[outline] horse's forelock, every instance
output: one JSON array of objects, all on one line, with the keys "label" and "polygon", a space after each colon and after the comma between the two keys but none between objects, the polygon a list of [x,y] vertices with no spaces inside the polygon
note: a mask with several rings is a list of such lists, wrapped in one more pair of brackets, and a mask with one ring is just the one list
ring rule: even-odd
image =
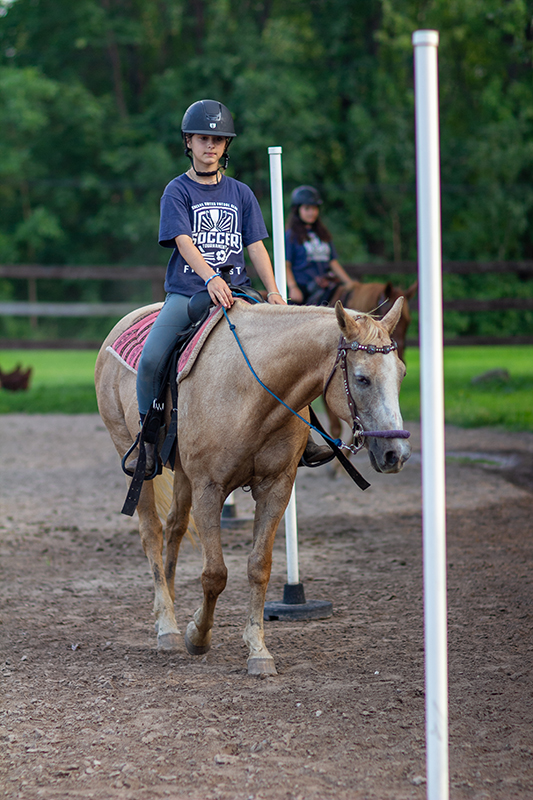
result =
[{"label": "horse's forelock", "polygon": [[374,318],[371,314],[361,313],[355,313],[351,312],[350,316],[356,323],[358,328],[356,336],[356,340],[362,345],[371,344],[380,344],[388,342],[390,338],[388,334],[384,329],[379,320]]}]

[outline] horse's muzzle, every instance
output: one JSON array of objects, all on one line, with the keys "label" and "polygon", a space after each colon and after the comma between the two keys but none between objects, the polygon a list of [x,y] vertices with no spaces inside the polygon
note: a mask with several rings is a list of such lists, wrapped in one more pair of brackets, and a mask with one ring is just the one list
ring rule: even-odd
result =
[{"label": "horse's muzzle", "polygon": [[401,471],[405,463],[409,459],[411,452],[410,444],[406,440],[400,439],[395,439],[381,440],[373,439],[369,444],[369,455],[372,466],[378,473],[391,474]]}]

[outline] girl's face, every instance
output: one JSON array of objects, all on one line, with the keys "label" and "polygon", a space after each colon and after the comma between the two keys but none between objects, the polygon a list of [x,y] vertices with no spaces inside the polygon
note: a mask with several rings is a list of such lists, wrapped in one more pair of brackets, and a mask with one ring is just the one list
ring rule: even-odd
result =
[{"label": "girl's face", "polygon": [[205,134],[193,134],[187,136],[187,143],[192,152],[195,167],[199,171],[212,171],[216,169],[220,160],[223,156],[227,141],[226,137],[216,136]]},{"label": "girl's face", "polygon": [[300,218],[304,224],[308,225],[312,225],[317,219],[319,215],[319,206],[317,205],[302,204],[299,208],[299,214]]}]

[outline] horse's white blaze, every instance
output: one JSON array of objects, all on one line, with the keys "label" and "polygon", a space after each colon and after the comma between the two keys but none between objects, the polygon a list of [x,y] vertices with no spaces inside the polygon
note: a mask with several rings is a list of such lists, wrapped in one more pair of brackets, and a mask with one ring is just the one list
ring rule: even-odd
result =
[{"label": "horse's white blaze", "polygon": [[[395,353],[369,355],[360,351],[354,356],[357,360],[352,369],[352,393],[359,417],[365,430],[399,430],[403,428],[403,421],[399,404],[399,392],[405,369]],[[410,455],[410,445],[405,439],[396,439],[366,438],[365,445],[369,450],[372,464],[378,471],[390,473],[399,471]]]}]

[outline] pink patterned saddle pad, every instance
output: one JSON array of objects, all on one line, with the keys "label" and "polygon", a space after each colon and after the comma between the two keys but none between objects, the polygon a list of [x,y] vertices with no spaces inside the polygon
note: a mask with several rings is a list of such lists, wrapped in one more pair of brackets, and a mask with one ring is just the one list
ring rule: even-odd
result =
[{"label": "pink patterned saddle pad", "polygon": [[[137,373],[139,360],[148,335],[159,313],[159,309],[145,315],[137,320],[128,328],[110,345],[106,349],[131,371]],[[189,372],[195,359],[210,331],[222,316],[222,308],[218,306],[211,310],[206,320],[198,329],[181,354],[178,363],[178,373]]]},{"label": "pink patterned saddle pad", "polygon": [[153,324],[159,313],[159,309],[154,312],[149,313],[138,319],[117,338],[106,350],[110,352],[129,369],[136,373],[144,344]]}]

